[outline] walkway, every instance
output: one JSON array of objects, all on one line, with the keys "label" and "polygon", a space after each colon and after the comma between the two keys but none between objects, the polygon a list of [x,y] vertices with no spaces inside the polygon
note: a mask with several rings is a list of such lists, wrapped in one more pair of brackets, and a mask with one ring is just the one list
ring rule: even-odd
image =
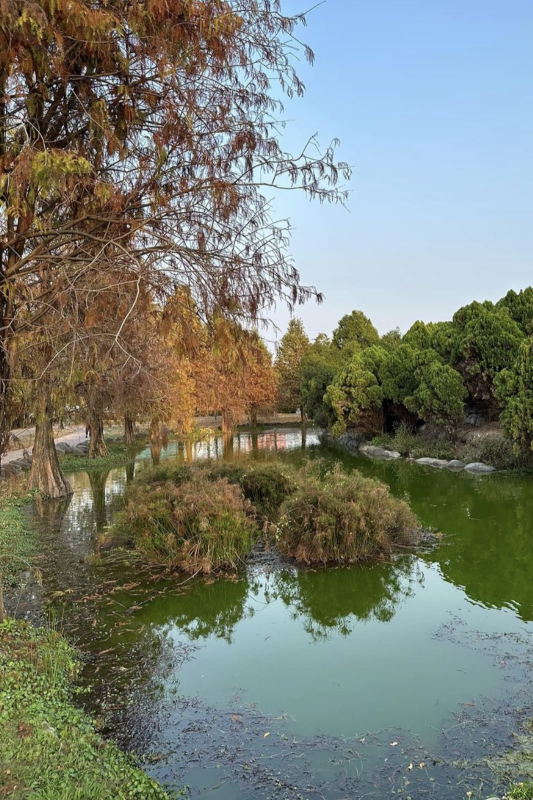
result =
[{"label": "walkway", "polygon": [[[55,437],[56,444],[60,442],[66,442],[71,445],[74,446],[80,442],[86,440],[85,431],[85,425],[78,425],[70,433]],[[4,454],[1,459],[2,465],[4,465],[23,457],[24,453],[23,449],[18,449],[16,450],[11,450]],[[31,446],[27,448],[31,453]]]}]

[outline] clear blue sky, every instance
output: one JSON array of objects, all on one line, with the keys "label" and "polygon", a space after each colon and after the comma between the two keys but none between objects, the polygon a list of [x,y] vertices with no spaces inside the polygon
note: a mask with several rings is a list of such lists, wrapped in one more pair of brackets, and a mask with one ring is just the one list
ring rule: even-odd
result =
[{"label": "clear blue sky", "polygon": [[[472,300],[497,299],[510,288],[520,289],[533,282],[533,2],[522,0],[329,0],[309,14],[307,29],[301,29],[301,37],[315,50],[316,62],[312,68],[302,63],[300,72],[307,87],[306,98],[288,103],[286,143],[295,149],[310,134],[317,132],[324,144],[337,135],[342,141],[338,156],[353,166],[348,209],[321,206],[291,192],[276,198],[276,211],[291,218],[294,229],[291,250],[304,283],[316,285],[327,297],[322,307],[310,304],[297,309],[311,337],[322,331],[330,333],[339,318],[354,308],[363,309],[382,333],[398,325],[404,331],[417,319],[448,320],[457,308]],[[289,316],[281,307],[272,316],[276,323],[285,328]],[[289,12],[306,9],[298,0],[285,0],[284,9]]]}]

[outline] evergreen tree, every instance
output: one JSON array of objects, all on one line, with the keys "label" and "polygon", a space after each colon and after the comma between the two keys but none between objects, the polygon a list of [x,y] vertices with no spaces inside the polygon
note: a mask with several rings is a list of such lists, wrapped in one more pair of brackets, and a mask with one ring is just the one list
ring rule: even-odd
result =
[{"label": "evergreen tree", "polygon": [[275,366],[278,376],[278,409],[290,413],[300,409],[303,422],[304,416],[301,387],[302,371],[302,360],[310,345],[310,341],[305,332],[301,319],[293,318],[290,322],[286,333],[282,338],[276,355]]},{"label": "evergreen tree", "polygon": [[533,339],[529,338],[522,343],[516,361],[511,369],[502,371],[496,378],[496,396],[502,403],[504,407],[501,417],[505,432],[513,441],[516,453],[525,456],[530,456],[533,448]]}]

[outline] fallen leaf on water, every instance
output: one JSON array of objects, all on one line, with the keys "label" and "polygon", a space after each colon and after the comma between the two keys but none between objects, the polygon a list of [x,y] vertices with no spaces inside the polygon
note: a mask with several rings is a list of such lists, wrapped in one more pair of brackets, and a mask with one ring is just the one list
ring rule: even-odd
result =
[{"label": "fallen leaf on water", "polygon": [[419,765],[419,766],[421,769],[425,767],[426,765],[426,763],[425,762],[421,762]]},{"label": "fallen leaf on water", "polygon": [[393,742],[392,742],[390,746],[393,747],[398,745],[398,743],[399,742],[395,741]]},{"label": "fallen leaf on water", "polygon": [[232,714],[231,717],[233,721],[239,723],[239,724],[243,724],[243,719],[234,714]]},{"label": "fallen leaf on water", "polygon": [[410,763],[408,767],[409,770],[412,770],[413,768],[413,763]]},{"label": "fallen leaf on water", "polygon": [[359,742],[364,744],[366,740],[366,737],[364,737],[359,740]]},{"label": "fallen leaf on water", "polygon": [[271,735],[269,734],[271,733],[267,732],[264,734],[264,738],[266,738],[267,737]]}]

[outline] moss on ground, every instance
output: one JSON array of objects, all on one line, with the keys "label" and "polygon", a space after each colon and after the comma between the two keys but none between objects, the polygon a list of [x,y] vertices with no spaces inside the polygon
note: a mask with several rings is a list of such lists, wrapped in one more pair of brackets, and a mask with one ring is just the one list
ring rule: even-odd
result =
[{"label": "moss on ground", "polygon": [[54,631],[35,628],[24,622],[8,620],[0,625],[0,724],[2,740],[0,751],[0,795],[17,800],[24,798],[39,800],[168,800],[172,796],[140,769],[132,757],[123,753],[113,742],[104,740],[97,730],[95,722],[73,703],[76,690],[74,684],[78,669],[76,654],[66,641]]}]

